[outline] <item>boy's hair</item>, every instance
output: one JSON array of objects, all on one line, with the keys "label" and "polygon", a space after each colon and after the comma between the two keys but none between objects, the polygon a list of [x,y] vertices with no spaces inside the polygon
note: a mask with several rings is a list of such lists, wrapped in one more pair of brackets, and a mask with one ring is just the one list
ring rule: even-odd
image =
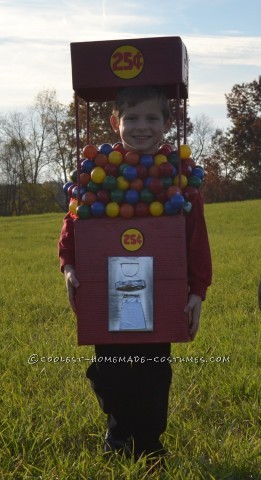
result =
[{"label": "boy's hair", "polygon": [[144,86],[140,87],[129,87],[123,88],[119,91],[117,95],[114,103],[113,114],[120,119],[123,114],[124,110],[124,106],[132,107],[143,101],[155,99],[159,101],[161,107],[161,111],[165,122],[166,121],[172,118],[169,102],[164,92],[160,87],[154,86]]}]

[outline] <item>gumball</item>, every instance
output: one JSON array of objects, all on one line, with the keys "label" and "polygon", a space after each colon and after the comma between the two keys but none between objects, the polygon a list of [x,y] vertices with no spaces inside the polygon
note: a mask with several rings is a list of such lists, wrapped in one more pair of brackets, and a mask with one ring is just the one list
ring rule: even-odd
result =
[{"label": "gumball", "polygon": [[69,177],[71,181],[71,182],[76,183],[77,183],[77,169],[73,170],[72,170],[69,175]]},{"label": "gumball", "polygon": [[115,150],[121,152],[123,155],[124,153],[124,148],[122,143],[120,142],[116,142],[113,146],[113,150]]},{"label": "gumball", "polygon": [[87,192],[83,195],[82,200],[83,204],[88,205],[89,205],[93,204],[96,200],[97,198],[95,193],[91,192]]},{"label": "gumball", "polygon": [[109,163],[110,163],[117,166],[121,164],[123,159],[123,156],[121,152],[117,151],[112,151],[108,156]]},{"label": "gumball", "polygon": [[128,164],[124,162],[118,167],[118,172],[119,176],[122,176],[123,174],[124,169],[128,166]]},{"label": "gumball", "polygon": [[126,153],[124,158],[124,162],[128,164],[129,165],[135,166],[136,165],[139,163],[140,155],[138,153],[129,151],[129,152]]},{"label": "gumball", "polygon": [[110,194],[110,198],[112,202],[117,202],[115,203],[122,204],[124,202],[125,196],[124,190],[116,189],[117,190],[113,190]]},{"label": "gumball", "polygon": [[74,182],[68,182],[64,184],[63,187],[63,191],[67,194],[68,194],[68,190],[72,185],[74,188],[75,184]]},{"label": "gumball", "polygon": [[117,179],[117,185],[118,189],[123,190],[127,190],[129,187],[129,183],[123,176],[119,176]]},{"label": "gumball", "polygon": [[143,180],[148,176],[148,170],[145,166],[141,165],[138,165],[135,167],[137,172],[137,177]]},{"label": "gumball", "polygon": [[72,192],[75,186],[78,186],[74,183],[72,183],[69,187],[67,191],[67,193],[69,197],[72,197]]},{"label": "gumball", "polygon": [[192,169],[191,165],[189,165],[186,161],[182,160],[181,163],[181,174],[186,176],[187,177],[188,177],[192,175]]},{"label": "gumball", "polygon": [[86,145],[83,149],[83,153],[84,157],[90,159],[94,158],[97,154],[97,148],[93,145],[89,144],[91,145]]},{"label": "gumball", "polygon": [[173,166],[178,167],[179,162],[179,158],[178,153],[177,151],[173,151],[168,157],[168,162],[172,164]]},{"label": "gumball", "polygon": [[186,213],[190,213],[191,209],[192,209],[192,205],[191,202],[187,201],[186,200],[183,207],[183,211]]},{"label": "gumball", "polygon": [[175,195],[171,197],[169,201],[170,201],[174,208],[179,209],[181,209],[184,205],[185,201],[184,197],[180,193],[176,193]]},{"label": "gumball", "polygon": [[88,159],[81,161],[81,172],[84,173],[91,173],[91,172],[95,166],[94,161],[92,160],[86,160]]},{"label": "gumball", "polygon": [[[86,193],[87,189],[86,187],[80,186],[79,193],[80,198]],[[72,191],[72,196],[75,198],[79,197],[78,196],[78,186],[75,186]]]},{"label": "gumball", "polygon": [[106,205],[105,212],[108,217],[117,217],[119,214],[120,210],[120,206],[115,202],[110,202]]},{"label": "gumball", "polygon": [[152,192],[145,188],[146,189],[142,189],[140,193],[140,200],[141,202],[150,203],[154,200],[154,196]]},{"label": "gumball", "polygon": [[93,203],[90,208],[91,208],[91,214],[95,217],[100,217],[104,215],[105,211],[105,207],[103,203],[98,201],[97,201]]},{"label": "gumball", "polygon": [[139,191],[143,189],[144,183],[140,178],[138,178],[134,179],[134,180],[130,182],[130,188],[134,190]]},{"label": "gumball", "polygon": [[165,177],[169,176],[173,176],[174,170],[174,168],[172,164],[168,162],[164,162],[159,165],[159,175]]},{"label": "gumball", "polygon": [[149,169],[149,175],[153,177],[159,177],[160,175],[159,170],[159,166],[157,165],[152,165]]},{"label": "gumball", "polygon": [[107,189],[107,190],[111,191],[117,188],[117,180],[114,176],[110,175],[108,176],[106,176],[103,182],[103,188]]},{"label": "gumball", "polygon": [[149,210],[151,215],[153,216],[157,216],[157,217],[162,215],[164,211],[164,207],[162,203],[158,201],[153,201],[149,206]]},{"label": "gumball", "polygon": [[177,193],[181,193],[181,189],[177,186],[171,185],[173,186],[170,186],[167,190],[167,196],[169,199],[174,195]]},{"label": "gumball", "polygon": [[199,193],[198,189],[192,186],[188,186],[183,190],[183,194],[185,198],[185,199],[191,202],[196,199]]},{"label": "gumball", "polygon": [[90,206],[86,205],[79,205],[76,210],[76,213],[80,219],[86,219],[90,217],[91,215],[91,213]]},{"label": "gumball", "polygon": [[163,189],[164,188],[163,183],[160,178],[151,178],[147,188],[149,189],[149,191],[156,194],[161,192]]},{"label": "gumball", "polygon": [[126,180],[131,181],[137,178],[137,171],[135,167],[131,166],[127,166],[123,171],[123,175]]},{"label": "gumball", "polygon": [[[187,186],[188,182],[188,180],[186,176],[182,174],[180,179],[178,174],[177,176],[174,177],[173,184],[176,186],[180,186],[181,183],[181,187],[181,188],[185,188]],[[181,179],[181,182],[180,181]]]},{"label": "gumball", "polygon": [[188,185],[193,187],[198,188],[201,186],[202,180],[197,176],[192,176],[190,177],[189,177],[188,181]]},{"label": "gumball", "polygon": [[199,177],[202,181],[203,180],[205,173],[204,174],[204,169],[200,166],[197,165],[192,171],[192,175],[195,176]]},{"label": "gumball", "polygon": [[180,146],[180,155],[181,159],[185,159],[189,158],[191,154],[191,150],[189,146],[190,145],[184,144]]},{"label": "gumball", "polygon": [[103,144],[99,147],[99,153],[105,154],[107,156],[110,154],[113,149],[111,145],[112,144],[105,143]]},{"label": "gumball", "polygon": [[98,153],[94,159],[94,163],[96,167],[97,166],[104,167],[108,162],[108,158],[105,154],[99,153]]},{"label": "gumball", "polygon": [[166,203],[164,202],[167,201],[168,197],[167,196],[166,190],[162,190],[160,193],[156,194],[155,195],[155,200],[156,200],[162,203]]},{"label": "gumball", "polygon": [[106,205],[107,204],[110,202],[110,192],[108,190],[102,189],[98,191],[96,195],[97,199],[97,201],[99,201]]},{"label": "gumball", "polygon": [[159,166],[163,163],[167,162],[168,160],[166,156],[167,155],[158,154],[156,156],[155,154],[154,160],[154,164]]},{"label": "gumball", "polygon": [[125,201],[126,203],[135,204],[139,201],[139,194],[136,190],[128,189],[125,193]]},{"label": "gumball", "polygon": [[70,213],[73,213],[71,214],[76,215],[76,211],[78,206],[78,202],[77,199],[75,199],[71,201],[69,205],[69,209]]},{"label": "gumball", "polygon": [[167,156],[173,151],[173,149],[172,145],[168,144],[163,144],[159,149],[159,153]]},{"label": "gumball", "polygon": [[96,183],[91,180],[90,180],[86,188],[88,189],[86,190],[94,193],[97,193],[101,187],[99,186],[101,185]]},{"label": "gumball", "polygon": [[184,160],[186,163],[186,164],[191,166],[192,168],[192,169],[196,167],[196,164],[193,158],[190,157]]},{"label": "gumball", "polygon": [[134,212],[135,210],[135,216],[145,218],[143,217],[147,217],[149,214],[149,205],[147,203],[143,202],[138,202],[135,206]]},{"label": "gumball", "polygon": [[81,173],[80,176],[80,183],[82,186],[86,186],[89,182],[91,178],[91,175],[88,173]]},{"label": "gumball", "polygon": [[132,218],[134,215],[134,207],[131,205],[126,203],[120,206],[120,216],[124,218]]},{"label": "gumball", "polygon": [[169,200],[165,202],[164,207],[164,211],[166,215],[175,215],[177,214],[179,210],[176,208],[174,206],[171,202],[170,200]]},{"label": "gumball", "polygon": [[166,177],[162,177],[162,180],[161,178],[163,185],[164,189],[166,189],[166,190],[173,185],[173,178],[170,176]]},{"label": "gumball", "polygon": [[149,155],[141,155],[140,158],[140,165],[146,168],[150,168],[153,164],[154,163],[153,158],[153,156]]},{"label": "gumball", "polygon": [[112,176],[117,177],[118,175],[118,166],[110,163],[109,163],[104,166],[104,170],[107,176]]},{"label": "gumball", "polygon": [[98,166],[94,168],[91,173],[91,177],[92,181],[98,184],[104,183],[103,182],[106,176],[106,174],[103,168]]}]

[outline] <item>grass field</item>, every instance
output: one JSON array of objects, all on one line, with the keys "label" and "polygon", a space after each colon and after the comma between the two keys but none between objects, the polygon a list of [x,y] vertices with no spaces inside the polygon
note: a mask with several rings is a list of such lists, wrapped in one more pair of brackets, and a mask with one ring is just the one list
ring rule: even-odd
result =
[{"label": "grass field", "polygon": [[[257,289],[261,274],[261,200],[207,205],[206,214],[213,259],[214,280],[203,307],[200,332],[193,343],[172,345],[172,355],[183,359],[172,364],[174,373],[170,400],[168,429],[161,439],[171,453],[162,471],[148,472],[144,458],[135,463],[131,459],[109,458],[103,454],[102,449],[106,418],[100,410],[85,378],[87,362],[71,360],[80,357],[91,358],[93,347],[77,347],[76,321],[67,303],[63,276],[59,272],[57,253],[57,242],[61,227],[63,214],[56,214],[22,217],[0,218],[0,248],[1,270],[0,304],[1,326],[1,441],[0,479],[71,480],[142,480],[146,478],[168,480],[239,480],[260,479],[260,451],[261,441],[258,420],[260,372],[260,314],[257,298]],[[29,364],[28,358],[36,353],[31,359],[37,363]]]}]

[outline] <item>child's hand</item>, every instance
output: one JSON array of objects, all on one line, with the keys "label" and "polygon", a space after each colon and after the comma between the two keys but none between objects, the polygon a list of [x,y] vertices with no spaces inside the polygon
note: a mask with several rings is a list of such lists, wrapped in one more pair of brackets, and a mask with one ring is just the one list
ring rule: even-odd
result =
[{"label": "child's hand", "polygon": [[75,297],[75,288],[78,288],[80,284],[76,276],[74,267],[71,265],[65,265],[64,268],[64,273],[67,291],[68,296],[71,308],[76,314]]},{"label": "child's hand", "polygon": [[200,314],[201,310],[202,298],[194,294],[190,294],[192,295],[189,295],[189,299],[187,304],[184,310],[184,312],[189,314],[189,330],[191,342],[194,339],[197,333],[199,326]]}]

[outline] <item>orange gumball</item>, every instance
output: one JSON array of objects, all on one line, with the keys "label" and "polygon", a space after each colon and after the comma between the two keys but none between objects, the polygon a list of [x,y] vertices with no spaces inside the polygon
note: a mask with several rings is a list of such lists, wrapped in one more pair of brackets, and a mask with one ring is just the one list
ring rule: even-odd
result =
[{"label": "orange gumball", "polygon": [[138,153],[129,151],[129,152],[126,153],[124,158],[124,162],[128,164],[129,165],[135,166],[136,165],[139,163],[140,155]]},{"label": "orange gumball", "polygon": [[83,149],[83,156],[86,158],[90,159],[94,158],[97,154],[97,149],[94,145],[88,144],[90,145],[86,145]]},{"label": "orange gumball", "polygon": [[120,216],[124,218],[132,218],[134,215],[134,208],[131,204],[127,204],[127,203],[120,206]]}]

